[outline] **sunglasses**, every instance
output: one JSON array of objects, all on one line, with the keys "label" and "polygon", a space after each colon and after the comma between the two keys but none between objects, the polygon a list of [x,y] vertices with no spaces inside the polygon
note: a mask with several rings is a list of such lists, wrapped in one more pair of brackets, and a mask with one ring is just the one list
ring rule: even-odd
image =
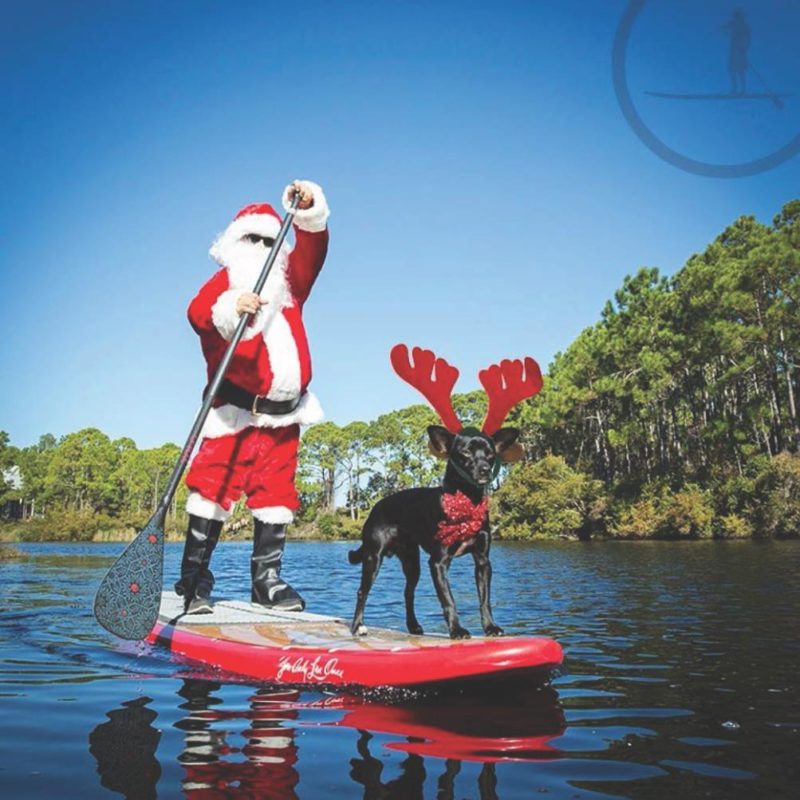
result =
[{"label": "sunglasses", "polygon": [[271,237],[266,237],[254,233],[250,233],[243,236],[242,239],[250,242],[254,244],[262,243],[265,247],[270,248],[274,245],[275,239]]}]

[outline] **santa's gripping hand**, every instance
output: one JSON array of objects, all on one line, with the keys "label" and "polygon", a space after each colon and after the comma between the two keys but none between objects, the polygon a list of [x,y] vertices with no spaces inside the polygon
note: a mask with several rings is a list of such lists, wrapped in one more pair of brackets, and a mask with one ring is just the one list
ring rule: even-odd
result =
[{"label": "santa's gripping hand", "polygon": [[314,204],[314,185],[307,181],[302,181],[296,180],[285,189],[284,196],[284,206],[291,203],[297,194],[300,193],[300,199],[298,203],[298,209],[302,211],[311,208]]}]

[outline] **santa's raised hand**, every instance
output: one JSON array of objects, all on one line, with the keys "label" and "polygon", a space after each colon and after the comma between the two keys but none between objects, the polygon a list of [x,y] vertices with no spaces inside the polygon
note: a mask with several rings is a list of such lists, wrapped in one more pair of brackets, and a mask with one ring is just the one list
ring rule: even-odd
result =
[{"label": "santa's raised hand", "polygon": [[313,188],[307,182],[296,180],[291,183],[285,190],[285,194],[290,203],[299,192],[300,200],[297,207],[302,210],[306,210],[310,208],[314,205],[314,199]]}]

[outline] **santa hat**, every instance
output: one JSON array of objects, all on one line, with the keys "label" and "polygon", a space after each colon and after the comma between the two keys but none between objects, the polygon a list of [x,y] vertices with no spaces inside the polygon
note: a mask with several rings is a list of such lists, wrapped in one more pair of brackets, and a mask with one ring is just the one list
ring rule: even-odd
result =
[{"label": "santa hat", "polygon": [[280,229],[282,221],[280,217],[271,205],[264,203],[256,203],[245,206],[235,215],[234,219],[226,229],[215,240],[209,252],[212,259],[223,266],[225,262],[223,255],[228,245],[234,244],[248,234],[255,234],[265,237],[276,238]]},{"label": "santa hat", "polygon": [[272,206],[266,203],[256,203],[245,206],[234,216],[234,222],[248,216],[255,216],[266,215],[274,217],[280,225],[281,220],[279,216]]}]

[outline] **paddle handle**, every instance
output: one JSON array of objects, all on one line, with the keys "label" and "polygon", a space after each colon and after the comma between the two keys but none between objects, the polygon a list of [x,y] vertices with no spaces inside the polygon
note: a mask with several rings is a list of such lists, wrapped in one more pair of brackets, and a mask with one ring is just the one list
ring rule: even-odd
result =
[{"label": "paddle handle", "polygon": [[[202,429],[239,343],[243,336],[252,315],[249,311],[241,315],[236,329],[220,362],[205,394],[203,402],[161,498],[154,517],[161,521],[165,519],[167,511],[177,489],[183,474],[190,461]],[[260,295],[294,218],[301,196],[300,192],[296,191],[273,245],[252,292]]]}]

